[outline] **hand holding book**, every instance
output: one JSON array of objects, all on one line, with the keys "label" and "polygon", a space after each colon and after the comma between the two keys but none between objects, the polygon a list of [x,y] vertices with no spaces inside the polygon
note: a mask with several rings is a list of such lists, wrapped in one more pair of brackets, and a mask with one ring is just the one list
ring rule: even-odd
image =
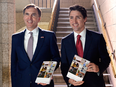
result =
[{"label": "hand holding book", "polygon": [[39,84],[43,86],[46,86],[48,84],[44,83],[37,83],[39,86]]},{"label": "hand holding book", "polygon": [[78,86],[83,84],[84,83],[83,79],[87,71],[88,72],[93,72],[98,73],[99,72],[99,68],[96,64],[92,63],[89,63],[91,62],[87,60],[76,55],[75,55],[73,59],[70,67],[68,72],[67,77],[71,78],[69,80],[70,85],[69,83],[69,87],[71,86],[71,84],[75,86]]},{"label": "hand holding book", "polygon": [[38,84],[40,84],[44,86],[50,83],[50,82],[52,78],[53,73],[57,64],[57,62],[55,61],[43,61],[42,65],[38,74],[35,82]]},{"label": "hand holding book", "polygon": [[72,85],[77,86],[81,85],[85,82],[83,81],[76,81],[72,79],[69,79],[70,86],[72,83]]},{"label": "hand holding book", "polygon": [[82,81],[86,73],[87,67],[87,65],[91,62],[87,60],[76,55],[75,55],[73,59],[68,72],[67,77],[76,81]]},{"label": "hand holding book", "polygon": [[87,70],[85,71],[89,72],[93,72],[98,73],[99,72],[99,68],[96,64],[92,63],[89,63],[87,66]]}]

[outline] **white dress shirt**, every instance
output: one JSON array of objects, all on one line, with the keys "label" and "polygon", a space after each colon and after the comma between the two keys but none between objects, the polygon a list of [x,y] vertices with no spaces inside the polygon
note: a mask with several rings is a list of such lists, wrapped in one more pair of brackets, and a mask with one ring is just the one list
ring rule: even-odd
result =
[{"label": "white dress shirt", "polygon": [[33,55],[35,51],[37,45],[38,39],[39,30],[37,26],[34,30],[30,31],[27,29],[26,30],[24,37],[24,46],[27,53],[27,49],[28,41],[30,37],[30,36],[29,32],[33,32]]},{"label": "white dress shirt", "polygon": [[[86,35],[86,29],[85,29],[78,35],[81,35],[80,39],[82,43],[83,49],[84,52],[85,43]],[[76,47],[77,38],[78,32],[77,34],[74,30],[74,35],[75,45]]]}]

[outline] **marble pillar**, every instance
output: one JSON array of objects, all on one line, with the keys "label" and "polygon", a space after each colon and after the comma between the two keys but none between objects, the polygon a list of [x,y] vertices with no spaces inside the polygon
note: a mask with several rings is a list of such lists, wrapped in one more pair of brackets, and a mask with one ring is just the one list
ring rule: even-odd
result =
[{"label": "marble pillar", "polygon": [[15,0],[0,0],[0,87],[11,87],[11,80],[10,76],[11,78],[10,74],[11,68],[10,70],[11,54],[11,37],[13,33],[14,33],[16,28],[15,27],[15,22],[16,24],[15,17]]}]

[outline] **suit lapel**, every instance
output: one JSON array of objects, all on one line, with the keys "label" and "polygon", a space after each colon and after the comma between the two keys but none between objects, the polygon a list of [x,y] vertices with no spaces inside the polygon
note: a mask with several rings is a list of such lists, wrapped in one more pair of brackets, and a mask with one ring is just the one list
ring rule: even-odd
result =
[{"label": "suit lapel", "polygon": [[27,30],[25,30],[20,34],[21,36],[20,35],[21,39],[21,45],[20,45],[22,50],[21,50],[23,54],[24,52],[24,55],[23,60],[28,61],[26,60],[30,61],[26,52],[24,46],[24,39],[25,31]]},{"label": "suit lapel", "polygon": [[45,36],[44,38],[44,32],[40,29],[39,28],[39,32],[38,39],[37,46],[35,50],[35,53],[34,53],[32,61],[35,59],[39,52],[43,44]]},{"label": "suit lapel", "polygon": [[86,36],[85,46],[83,58],[86,58],[87,53],[91,45],[92,41],[92,39],[93,39],[90,31],[88,30],[87,29]]},{"label": "suit lapel", "polygon": [[74,39],[74,32],[72,33],[71,34],[69,38],[69,45],[70,43],[69,48],[70,46],[72,50],[71,51],[75,54],[73,55],[77,54],[77,52]]}]

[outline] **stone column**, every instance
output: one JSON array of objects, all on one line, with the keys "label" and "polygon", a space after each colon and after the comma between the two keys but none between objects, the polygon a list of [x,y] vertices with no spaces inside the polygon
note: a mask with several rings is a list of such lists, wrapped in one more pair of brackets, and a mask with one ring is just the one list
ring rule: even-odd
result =
[{"label": "stone column", "polygon": [[0,87],[11,87],[11,83],[10,72],[11,68],[10,70],[11,55],[11,36],[15,31],[15,0],[0,0]]}]

